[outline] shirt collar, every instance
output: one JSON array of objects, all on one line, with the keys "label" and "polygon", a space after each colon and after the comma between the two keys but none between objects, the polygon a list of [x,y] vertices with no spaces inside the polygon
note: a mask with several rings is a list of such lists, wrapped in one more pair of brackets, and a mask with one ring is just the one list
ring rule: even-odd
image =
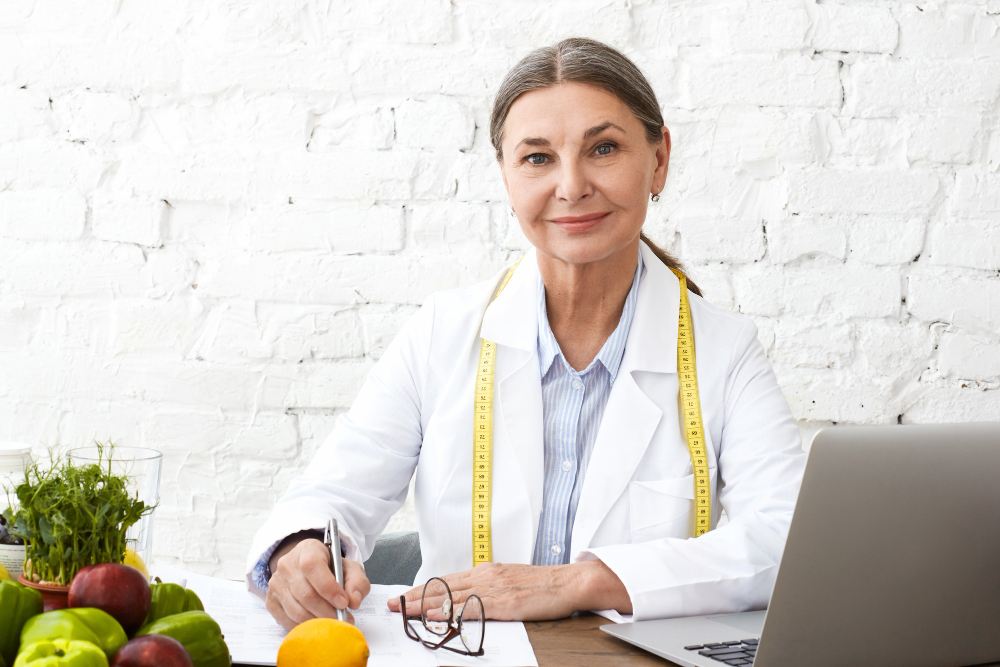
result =
[{"label": "shirt collar", "polygon": [[[626,298],[621,317],[616,328],[605,342],[593,361],[581,374],[589,372],[599,360],[609,373],[611,386],[613,385],[622,360],[625,346],[635,309],[639,284],[641,278],[645,272],[642,254],[639,251],[637,265],[632,284]],[[556,358],[559,356],[566,368],[570,368],[563,356],[549,324],[545,300],[545,287],[539,272],[538,283],[538,354],[541,377],[545,377]]]}]

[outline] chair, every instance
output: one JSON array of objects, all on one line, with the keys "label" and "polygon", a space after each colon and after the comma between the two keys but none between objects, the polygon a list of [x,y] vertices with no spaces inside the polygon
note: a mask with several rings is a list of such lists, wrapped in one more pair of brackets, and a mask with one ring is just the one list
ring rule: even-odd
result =
[{"label": "chair", "polygon": [[383,534],[377,538],[372,554],[364,563],[367,576],[371,584],[395,585],[412,585],[422,562],[418,533],[414,531],[398,531]]}]

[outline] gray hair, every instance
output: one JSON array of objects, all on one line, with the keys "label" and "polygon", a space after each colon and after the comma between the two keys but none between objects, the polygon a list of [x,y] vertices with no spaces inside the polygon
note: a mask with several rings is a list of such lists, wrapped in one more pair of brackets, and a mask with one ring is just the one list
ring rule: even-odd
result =
[{"label": "gray hair", "polygon": [[[586,38],[573,37],[562,40],[553,46],[535,49],[519,61],[506,75],[499,88],[493,104],[490,121],[490,137],[498,163],[503,161],[502,142],[505,124],[511,106],[519,96],[532,90],[553,86],[565,82],[576,82],[596,86],[615,96],[625,104],[643,125],[648,143],[656,146],[662,139],[663,116],[655,94],[647,79],[636,65],[620,51],[599,41]],[[686,274],[680,262],[641,233],[641,237],[663,263]],[[691,291],[701,296],[701,291],[688,276],[687,285]]]}]

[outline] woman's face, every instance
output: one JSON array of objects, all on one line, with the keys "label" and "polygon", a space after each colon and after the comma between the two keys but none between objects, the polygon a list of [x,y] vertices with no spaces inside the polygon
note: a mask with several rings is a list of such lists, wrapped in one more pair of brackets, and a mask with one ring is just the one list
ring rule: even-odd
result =
[{"label": "woman's face", "polygon": [[[670,149],[670,133],[664,125],[660,145],[649,144],[642,124],[619,98],[594,86],[570,82],[521,94],[513,103],[505,123],[501,169],[510,201],[525,235],[541,254],[570,263],[587,263],[601,260],[630,246],[641,231],[651,194],[660,192],[665,182]],[[570,222],[561,218],[585,216],[592,219],[595,214],[606,214],[597,220]]]}]

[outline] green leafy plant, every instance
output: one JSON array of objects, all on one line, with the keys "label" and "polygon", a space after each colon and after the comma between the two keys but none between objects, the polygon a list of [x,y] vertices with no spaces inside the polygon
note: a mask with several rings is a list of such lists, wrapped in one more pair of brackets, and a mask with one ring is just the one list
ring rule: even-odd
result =
[{"label": "green leafy plant", "polygon": [[78,465],[50,453],[50,466],[43,470],[35,461],[26,468],[24,479],[13,488],[19,505],[18,509],[7,508],[3,513],[10,533],[25,540],[26,547],[25,575],[36,581],[67,586],[76,573],[87,565],[109,562],[119,563],[124,561],[127,530],[155,508],[130,495],[127,489],[129,476],[112,473],[114,443],[95,442],[99,453],[98,462]]}]

